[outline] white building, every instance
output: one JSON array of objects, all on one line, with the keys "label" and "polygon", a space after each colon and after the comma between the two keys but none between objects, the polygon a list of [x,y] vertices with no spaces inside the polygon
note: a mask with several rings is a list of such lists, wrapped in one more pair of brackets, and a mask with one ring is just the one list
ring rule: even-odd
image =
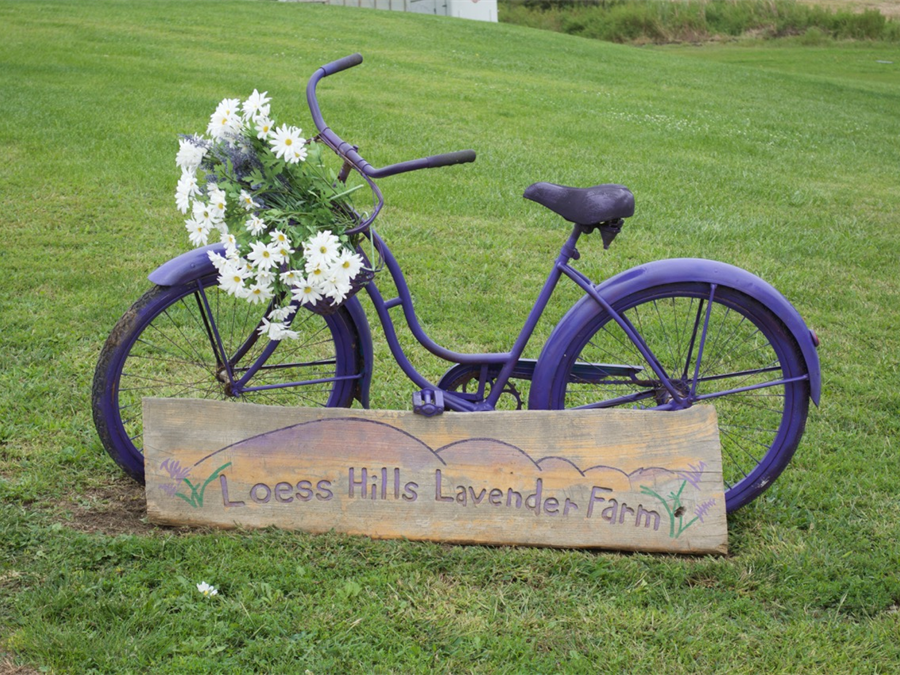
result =
[{"label": "white building", "polygon": [[325,4],[412,12],[447,16],[486,21],[497,22],[497,0],[304,0],[308,1],[319,1]]}]

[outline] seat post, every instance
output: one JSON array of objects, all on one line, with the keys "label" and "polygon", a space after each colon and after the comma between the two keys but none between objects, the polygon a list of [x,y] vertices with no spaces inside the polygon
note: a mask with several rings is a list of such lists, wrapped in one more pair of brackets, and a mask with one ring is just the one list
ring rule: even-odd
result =
[{"label": "seat post", "polygon": [[565,243],[562,247],[557,262],[559,264],[566,264],[571,260],[580,260],[580,254],[576,247],[577,242],[579,238],[584,231],[583,226],[577,224],[573,226],[572,232]]}]

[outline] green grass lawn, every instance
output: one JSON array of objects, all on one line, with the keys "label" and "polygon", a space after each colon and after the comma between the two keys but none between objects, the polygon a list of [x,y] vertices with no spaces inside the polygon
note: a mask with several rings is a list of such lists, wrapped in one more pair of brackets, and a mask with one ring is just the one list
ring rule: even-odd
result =
[{"label": "green grass lawn", "polygon": [[[900,670],[900,475],[898,365],[900,227],[900,59],[895,46],[861,45],[640,49],[516,27],[398,13],[252,1],[5,1],[0,6],[0,186],[3,284],[0,300],[0,640],[0,659],[53,673],[361,673],[375,672],[884,673]],[[90,419],[90,382],[99,351],[114,322],[148,286],[147,273],[189,246],[174,202],[176,134],[203,129],[218,100],[268,90],[278,116],[311,128],[303,94],[307,77],[318,65],[358,50],[365,64],[322,83],[320,97],[327,121],[376,165],[470,147],[480,154],[475,165],[399,176],[381,182],[389,204],[380,229],[405,265],[425,326],[440,343],[459,350],[507,350],[568,230],[520,194],[530,182],[626,183],[636,194],[637,213],[609,251],[588,239],[580,266],[598,278],[662,257],[703,256],[739,265],[771,282],[793,302],[822,339],[823,397],[795,459],[771,490],[729,519],[729,557],[711,558],[426,544],[280,532],[187,532],[155,529],[140,520],[139,496],[100,447]],[[379,345],[373,406],[406,409],[413,390]],[[577,294],[567,289],[538,330],[537,346]],[[436,378],[446,367],[418,350],[414,363]],[[195,590],[201,580],[217,586],[220,596],[205,600]]]}]

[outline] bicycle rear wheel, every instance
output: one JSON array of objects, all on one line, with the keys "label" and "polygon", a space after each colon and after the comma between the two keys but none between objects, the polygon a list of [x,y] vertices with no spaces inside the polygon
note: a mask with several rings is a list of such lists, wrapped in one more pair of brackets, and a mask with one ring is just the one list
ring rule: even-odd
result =
[{"label": "bicycle rear wheel", "polygon": [[[688,396],[692,404],[714,403],[718,415],[727,511],[732,512],[756,498],[781,474],[795,452],[804,431],[809,402],[809,383],[807,379],[785,382],[806,375],[804,360],[795,339],[770,310],[749,296],[729,288],[717,287],[709,308],[710,284],[685,282],[649,287],[618,300],[612,307],[636,329],[665,370],[680,395]],[[670,402],[670,394],[620,326],[598,307],[598,313],[559,336],[568,346],[543,404],[554,409],[585,407],[596,408],[624,407],[648,410]],[[695,389],[691,391],[708,308],[709,321]],[[600,363],[632,367],[618,370],[618,375],[602,375]]]},{"label": "bicycle rear wheel", "polygon": [[232,297],[218,288],[214,274],[186,285],[153,288],[140,298],[117,323],[101,352],[93,382],[92,403],[95,426],[106,450],[125,472],[140,482],[144,481],[142,397],[221,399],[279,405],[327,407],[348,407],[353,400],[356,366],[356,341],[350,318],[344,309],[328,316],[321,316],[300,308],[290,327],[299,334],[298,339],[282,340],[247,385],[254,387],[314,381],[318,383],[234,393],[218,344],[217,334],[235,379],[239,379],[269,345],[269,339],[259,337],[256,330],[270,308]]}]

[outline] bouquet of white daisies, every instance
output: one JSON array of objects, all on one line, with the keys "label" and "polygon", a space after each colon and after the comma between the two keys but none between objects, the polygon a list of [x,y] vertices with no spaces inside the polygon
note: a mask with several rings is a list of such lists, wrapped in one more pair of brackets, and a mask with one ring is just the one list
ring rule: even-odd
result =
[{"label": "bouquet of white daisies", "polygon": [[224,255],[210,250],[209,257],[219,274],[218,283],[225,292],[254,304],[273,305],[258,330],[273,340],[297,337],[288,327],[298,306],[306,305],[318,311],[338,306],[369,278],[361,257],[355,253],[355,238],[343,234],[358,223],[348,199],[349,192],[324,165],[321,146],[303,138],[299,128],[283,124],[278,128],[270,115],[270,98],[256,90],[246,101],[223,99],[210,119],[206,135],[182,136],[176,162],[182,172],[175,194],[177,208],[188,217],[185,223],[191,243],[196,247],[218,242],[225,244]]}]

